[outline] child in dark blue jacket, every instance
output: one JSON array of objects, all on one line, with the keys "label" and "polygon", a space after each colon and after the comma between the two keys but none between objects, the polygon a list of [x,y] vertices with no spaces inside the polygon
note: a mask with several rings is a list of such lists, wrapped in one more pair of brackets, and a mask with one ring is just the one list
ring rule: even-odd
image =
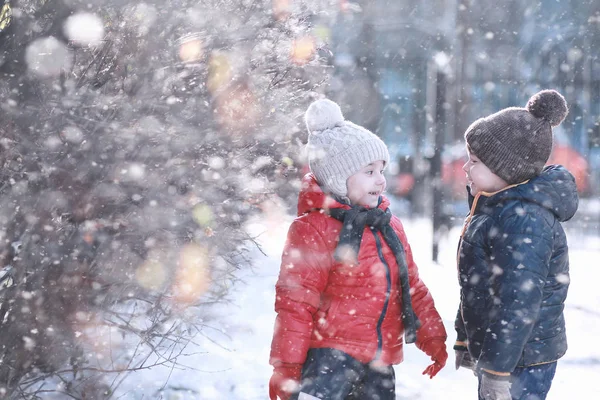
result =
[{"label": "child in dark blue jacket", "polygon": [[577,210],[578,198],[574,177],[561,166],[544,166],[552,150],[552,127],[561,123],[568,112],[564,98],[554,90],[544,90],[532,96],[525,108],[508,108],[475,122],[467,129],[465,136],[469,158],[463,168],[467,176],[470,192],[470,212],[461,235],[458,256],[459,279],[461,288],[460,306],[456,321],[457,340],[455,347],[457,369],[461,366],[473,369],[479,377],[479,400],[544,400],[551,386],[558,360],[566,353],[567,344],[563,311],[569,283],[569,262],[567,240],[560,222],[569,220]]}]

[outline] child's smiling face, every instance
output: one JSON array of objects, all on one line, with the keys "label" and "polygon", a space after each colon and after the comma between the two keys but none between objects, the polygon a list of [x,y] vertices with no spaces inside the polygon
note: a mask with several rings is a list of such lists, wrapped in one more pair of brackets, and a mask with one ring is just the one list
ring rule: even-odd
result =
[{"label": "child's smiling face", "polygon": [[478,157],[471,153],[467,146],[468,160],[463,166],[463,170],[466,175],[471,194],[474,196],[480,192],[485,192],[492,193],[500,190],[508,186],[508,183],[491,171]]},{"label": "child's smiling face", "polygon": [[386,188],[386,180],[383,174],[385,166],[385,162],[381,160],[367,165],[348,178],[347,183],[347,195],[352,205],[359,205],[373,208],[377,207],[379,201],[379,197]]}]

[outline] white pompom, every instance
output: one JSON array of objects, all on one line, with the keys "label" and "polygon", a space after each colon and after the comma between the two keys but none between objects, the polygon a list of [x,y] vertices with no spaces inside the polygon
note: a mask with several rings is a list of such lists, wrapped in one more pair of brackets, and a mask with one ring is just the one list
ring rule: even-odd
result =
[{"label": "white pompom", "polygon": [[322,99],[314,102],[307,109],[305,116],[306,125],[309,132],[320,131],[332,128],[336,126],[341,126],[344,120],[342,112],[338,104],[328,99]]}]

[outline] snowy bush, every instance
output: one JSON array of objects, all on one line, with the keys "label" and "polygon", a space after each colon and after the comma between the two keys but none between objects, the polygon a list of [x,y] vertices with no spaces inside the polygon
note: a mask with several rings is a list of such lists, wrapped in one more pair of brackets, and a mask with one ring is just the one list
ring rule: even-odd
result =
[{"label": "snowy bush", "polygon": [[100,398],[109,396],[130,371],[155,365],[177,364],[177,357],[197,334],[201,336],[213,304],[225,301],[234,281],[234,271],[246,265],[245,251],[252,238],[241,228],[248,217],[274,198],[292,199],[295,194],[303,133],[302,112],[327,78],[325,37],[315,35],[317,25],[333,17],[334,6],[323,1],[191,1],[65,0],[61,1],[11,0],[12,20],[0,39],[0,118],[2,177],[0,200],[0,264],[12,275],[13,285],[0,291],[2,331],[0,351],[0,396],[31,397],[59,391],[73,398]]}]

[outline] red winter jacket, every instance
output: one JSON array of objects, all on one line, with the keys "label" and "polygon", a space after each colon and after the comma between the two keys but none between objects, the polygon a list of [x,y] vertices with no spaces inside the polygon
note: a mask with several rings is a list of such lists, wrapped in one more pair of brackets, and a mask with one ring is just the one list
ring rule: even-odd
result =
[{"label": "red winter jacket", "polygon": [[[298,204],[298,216],[290,226],[283,254],[279,278],[276,287],[275,309],[277,316],[271,348],[270,364],[284,363],[303,364],[309,348],[333,348],[343,351],[364,364],[376,359],[386,365],[399,364],[403,359],[403,326],[401,320],[401,298],[398,277],[398,267],[393,254],[380,233],[376,237],[369,228],[365,228],[356,267],[334,261],[333,254],[337,244],[342,223],[322,212],[324,208],[349,208],[323,193],[312,174],[308,174],[303,178]],[[422,325],[417,331],[417,346],[420,350],[431,339],[446,339],[446,332],[428,289],[420,279],[400,220],[394,216],[391,223],[405,249],[409,275],[413,308]],[[388,209],[389,201],[384,197],[379,208]]]}]

